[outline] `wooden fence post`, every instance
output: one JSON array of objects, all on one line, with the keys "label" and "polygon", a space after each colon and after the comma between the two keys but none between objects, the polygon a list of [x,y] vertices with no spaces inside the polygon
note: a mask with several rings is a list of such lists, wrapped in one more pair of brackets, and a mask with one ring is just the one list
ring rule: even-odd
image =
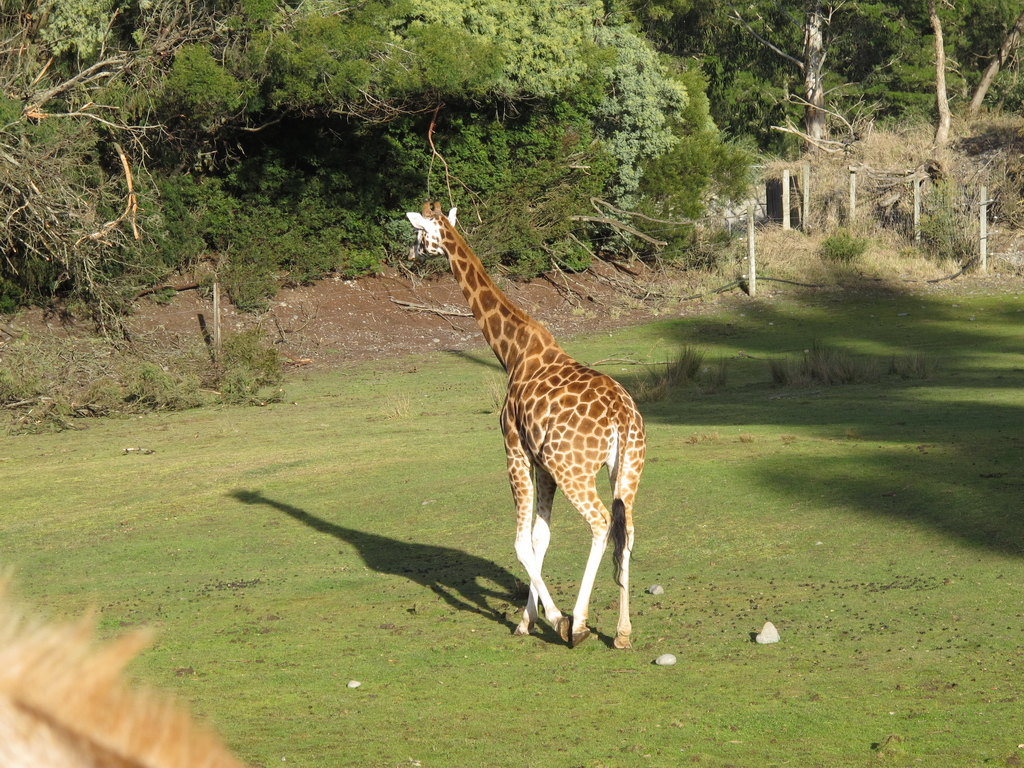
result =
[{"label": "wooden fence post", "polygon": [[221,318],[220,285],[219,280],[215,280],[213,284],[213,304],[214,324],[213,335],[214,357],[219,362],[221,358]]},{"label": "wooden fence post", "polygon": [[857,173],[855,168],[851,167],[849,169],[850,176],[849,179],[849,223],[852,227],[856,212],[856,183]]},{"label": "wooden fence post", "polygon": [[753,204],[748,203],[747,210],[747,227],[748,249],[748,295],[753,298],[756,294],[756,275],[755,252],[754,219],[754,208]]},{"label": "wooden fence post", "polygon": [[921,179],[915,176],[913,186],[913,234],[915,244],[919,244],[921,240],[920,219],[921,221],[921,199],[920,195],[921,185]]},{"label": "wooden fence post", "polygon": [[809,232],[810,228],[809,222],[810,220],[810,194],[809,190],[810,176],[810,163],[806,161],[803,165],[802,214],[801,226],[802,230],[805,234]]},{"label": "wooden fence post", "polygon": [[980,261],[980,273],[983,275],[987,274],[987,240],[988,236],[987,227],[987,210],[988,206],[987,191],[987,186],[981,186],[980,191],[981,200],[980,203],[980,219],[979,217],[980,231],[979,253]]},{"label": "wooden fence post", "polygon": [[791,214],[790,173],[789,169],[782,170],[782,229],[785,231],[791,229]]}]

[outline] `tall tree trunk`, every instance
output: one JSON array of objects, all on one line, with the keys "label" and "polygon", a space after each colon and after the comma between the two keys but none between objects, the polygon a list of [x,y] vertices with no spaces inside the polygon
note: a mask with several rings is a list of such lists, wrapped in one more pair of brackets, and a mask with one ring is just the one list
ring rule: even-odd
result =
[{"label": "tall tree trunk", "polygon": [[826,54],[824,43],[822,9],[821,0],[810,0],[804,28],[804,58],[803,67],[806,103],[805,112],[805,132],[813,147],[818,140],[825,138],[826,128],[825,96],[823,78],[824,65]]},{"label": "tall tree trunk", "polygon": [[1024,31],[1024,11],[1022,11],[1014,26],[1007,34],[997,54],[986,68],[969,104],[969,113],[973,116],[977,114],[992,82],[1010,57],[1018,45],[1021,36]]},{"label": "tall tree trunk", "polygon": [[934,32],[936,56],[936,91],[938,115],[938,122],[934,142],[936,147],[944,146],[948,142],[951,120],[946,86],[944,42],[941,23],[936,10],[935,0],[928,0],[928,8],[931,24]]}]

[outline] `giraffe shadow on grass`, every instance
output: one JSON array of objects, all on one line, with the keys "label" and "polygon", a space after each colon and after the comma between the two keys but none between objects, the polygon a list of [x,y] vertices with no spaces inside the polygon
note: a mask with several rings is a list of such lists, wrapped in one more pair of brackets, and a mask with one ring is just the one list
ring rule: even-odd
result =
[{"label": "giraffe shadow on grass", "polygon": [[[271,499],[255,491],[237,490],[228,495],[245,504],[265,506],[280,511],[318,532],[329,535],[354,547],[367,567],[377,572],[399,576],[426,587],[456,610],[473,612],[506,626],[511,632],[517,625],[521,602],[525,601],[526,588],[512,573],[493,562],[453,548],[403,541],[334,524],[294,506]],[[559,643],[558,635],[551,631],[546,640]]]}]

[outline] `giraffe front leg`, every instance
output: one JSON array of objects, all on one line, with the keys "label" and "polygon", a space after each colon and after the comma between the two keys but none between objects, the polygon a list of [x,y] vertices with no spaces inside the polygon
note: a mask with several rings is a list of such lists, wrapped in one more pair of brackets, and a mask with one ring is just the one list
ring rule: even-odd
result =
[{"label": "giraffe front leg", "polygon": [[529,595],[523,613],[521,620],[513,632],[514,636],[525,636],[533,633],[538,617],[537,597],[532,585],[529,590]]}]

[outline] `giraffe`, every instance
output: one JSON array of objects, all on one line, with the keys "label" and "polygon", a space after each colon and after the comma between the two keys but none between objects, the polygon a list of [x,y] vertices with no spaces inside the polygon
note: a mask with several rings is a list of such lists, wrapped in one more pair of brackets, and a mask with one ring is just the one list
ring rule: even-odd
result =
[{"label": "giraffe", "polygon": [[[610,536],[613,544],[613,562],[620,591],[619,612],[614,648],[630,648],[629,567],[634,538],[632,508],[644,462],[645,436],[643,421],[631,397],[618,382],[573,360],[558,344],[551,333],[510,300],[492,281],[482,264],[455,227],[456,208],[445,217],[438,203],[424,205],[422,213],[410,212],[406,215],[417,232],[416,251],[446,256],[481,331],[508,375],[507,395],[500,417],[507,458],[508,475],[516,507],[515,551],[529,577],[529,595],[522,617],[513,634],[520,636],[534,632],[541,605],[546,619],[570,647],[576,647],[591,634],[587,625],[592,587]],[[559,488],[591,527],[591,547],[572,616],[565,616],[558,610],[542,577],[542,564],[549,544],[551,508],[555,489]],[[597,493],[596,476],[607,465],[614,498],[610,515]]]},{"label": "giraffe", "polygon": [[135,632],[103,647],[94,647],[92,619],[67,625],[49,624],[28,617],[6,596],[7,580],[0,576],[0,766],[12,768],[243,768],[243,764],[233,757],[214,733],[196,724],[188,714],[170,702],[127,686],[123,669],[148,642],[146,631]]}]

